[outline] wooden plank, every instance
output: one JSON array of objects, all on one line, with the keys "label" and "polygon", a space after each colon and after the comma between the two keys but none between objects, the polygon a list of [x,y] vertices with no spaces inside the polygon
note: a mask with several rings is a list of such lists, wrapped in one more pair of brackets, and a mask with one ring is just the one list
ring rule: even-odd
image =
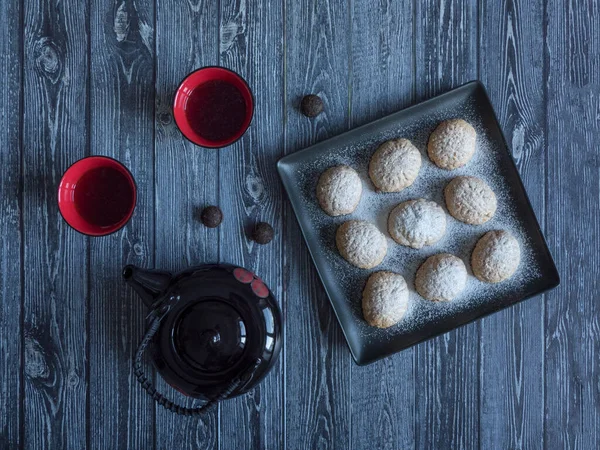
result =
[{"label": "wooden plank", "polygon": [[[413,32],[414,26],[413,2],[409,0],[396,1],[389,0],[376,3],[352,2],[352,36],[351,123],[352,127],[377,119],[411,104],[414,90]],[[415,379],[414,364],[415,350],[411,348],[399,354],[365,367],[351,366],[351,394],[352,416],[351,441],[354,448],[403,449],[415,447]]]},{"label": "wooden plank", "polygon": [[86,398],[88,374],[86,353],[87,329],[87,239],[68,227],[59,214],[56,191],[60,178],[69,165],[85,155],[88,144],[87,115],[87,78],[81,74],[87,64],[88,29],[87,24],[88,9],[85,4],[75,8],[48,0],[24,0],[24,74],[23,146],[24,196],[23,206],[25,279],[23,303],[24,339],[24,400],[23,447],[35,449],[80,449],[86,447]]},{"label": "wooden plank", "polygon": [[[471,324],[417,346],[417,383],[416,420],[419,425],[416,436],[417,448],[476,448],[479,443],[479,378],[479,323]],[[477,4],[468,0],[452,0],[446,1],[429,0],[416,3],[416,64],[416,98],[423,99],[433,96],[477,77]]]},{"label": "wooden plank", "polygon": [[139,298],[121,279],[121,271],[124,264],[131,263],[142,267],[153,266],[153,236],[153,128],[154,93],[153,66],[154,48],[153,15],[154,2],[150,0],[98,0],[91,3],[90,53],[91,153],[109,156],[121,161],[130,169],[138,185],[136,211],[127,226],[110,236],[90,239],[90,307],[89,340],[90,388],[89,407],[90,447],[98,449],[131,448],[149,448],[153,446],[153,402],[135,381],[132,362],[136,347],[144,333],[146,310]]},{"label": "wooden plank", "polygon": [[[349,448],[351,436],[350,397],[350,367],[353,363],[340,327],[317,275],[291,208],[286,201],[284,220],[285,239],[284,248],[284,302],[286,309],[286,355],[285,378],[286,388],[285,435],[288,448],[306,449]],[[286,106],[285,153],[290,153],[347,130],[349,123],[349,61],[351,27],[348,2],[321,0],[289,1],[285,3],[286,90],[285,95]],[[312,93],[321,96],[325,104],[325,112],[313,119],[308,119],[299,113],[299,103],[303,95]]]},{"label": "wooden plank", "polygon": [[[204,206],[218,203],[218,151],[196,147],[184,138],[174,123],[171,109],[174,92],[179,83],[189,72],[206,65],[218,64],[218,2],[210,0],[157,0],[156,85],[156,181],[155,185],[156,205],[156,267],[175,272],[192,265],[218,261],[220,228],[207,229],[193,217]],[[171,449],[175,443],[185,449],[206,449],[219,447],[218,430],[219,407],[198,418],[186,418],[177,416],[157,405],[156,410],[156,447],[160,449]],[[172,389],[157,375],[157,385],[171,398],[188,406],[195,404]]]},{"label": "wooden plank", "polygon": [[572,1],[547,1],[547,34],[545,66],[545,74],[548,103],[547,108],[547,237],[562,279],[560,287],[548,294],[546,322],[545,413],[545,444],[547,448],[600,448],[600,391],[597,384],[600,377],[600,306],[598,301],[600,259],[597,245],[600,234],[600,187],[598,181],[600,162],[597,140],[600,133],[600,74],[599,66],[600,44],[600,4],[596,2]]},{"label": "wooden plank", "polygon": [[4,109],[0,117],[0,169],[0,355],[0,412],[0,448],[18,448],[21,444],[21,415],[22,411],[21,396],[22,381],[21,322],[22,263],[21,208],[22,202],[21,167],[22,136],[21,132],[22,104],[22,55],[21,2],[17,0],[0,2],[0,53],[4,61],[0,69],[0,103]]},{"label": "wooden plank", "polygon": [[[481,27],[480,77],[486,86],[537,216],[543,223],[545,208],[544,121],[543,57],[544,51],[543,0],[534,0],[526,4],[511,0],[482,2]],[[544,385],[539,376],[544,370],[544,299],[540,297],[483,319],[481,323],[480,422],[480,439],[482,448],[524,448],[531,449],[543,447]]]},{"label": "wooden plank", "polygon": [[413,91],[415,86],[413,53],[414,49],[414,25],[413,2],[409,0],[394,1],[387,0],[379,2],[376,6],[368,3],[352,2],[352,37],[351,114],[350,123],[353,128],[409,106],[413,103]]},{"label": "wooden plank", "polygon": [[420,101],[433,96],[477,78],[477,4],[468,0],[427,0],[423,2],[416,2],[416,76],[417,84],[416,94]]},{"label": "wooden plank", "polygon": [[[258,274],[269,286],[280,303],[283,298],[281,256],[283,242],[282,215],[282,193],[275,165],[283,150],[283,39],[282,2],[277,0],[220,0],[220,64],[238,72],[248,81],[255,98],[255,112],[252,125],[244,137],[229,148],[219,151],[220,203],[228,219],[223,222],[220,239],[221,261],[241,265]],[[268,376],[252,391],[246,395],[224,402],[221,407],[220,449],[264,448],[269,449],[283,448],[283,360],[283,351]],[[271,224],[275,231],[275,238],[271,243],[262,246],[250,241],[245,234],[254,224],[261,221]]]}]

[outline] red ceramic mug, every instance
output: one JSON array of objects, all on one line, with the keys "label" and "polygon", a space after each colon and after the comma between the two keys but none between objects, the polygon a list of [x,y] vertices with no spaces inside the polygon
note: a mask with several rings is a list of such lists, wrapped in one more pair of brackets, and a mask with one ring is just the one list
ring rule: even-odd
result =
[{"label": "red ceramic mug", "polygon": [[176,125],[187,139],[199,146],[210,148],[219,148],[227,146],[235,142],[245,133],[251,122],[254,110],[254,102],[252,93],[246,81],[238,74],[228,69],[221,67],[206,67],[197,70],[188,75],[179,86],[176,92],[173,105],[173,112]]},{"label": "red ceramic mug", "polygon": [[59,211],[66,222],[74,229],[83,234],[91,236],[102,236],[110,234],[119,230],[128,222],[132,215],[135,207],[137,194],[135,181],[129,170],[117,160],[102,156],[90,156],[77,161],[66,170],[60,182],[58,190],[58,199]]}]

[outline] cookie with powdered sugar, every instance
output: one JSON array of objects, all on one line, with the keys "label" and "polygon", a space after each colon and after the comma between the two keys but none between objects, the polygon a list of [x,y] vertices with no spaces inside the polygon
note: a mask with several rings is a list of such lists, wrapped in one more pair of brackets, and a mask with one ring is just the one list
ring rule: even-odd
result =
[{"label": "cookie with powdered sugar", "polygon": [[450,170],[456,169],[465,165],[471,160],[475,151],[477,134],[472,125],[462,119],[451,119],[440,123],[430,136],[427,148],[430,159],[439,167],[443,169]]},{"label": "cookie with powdered sugar", "polygon": [[417,291],[423,298],[433,301],[450,301],[457,297],[464,289],[466,285],[468,275],[465,265],[461,259],[453,255],[446,253],[431,256],[421,265],[417,271],[415,279],[415,287]]},{"label": "cookie with powdered sugar", "polygon": [[317,184],[316,191],[317,198],[320,206],[328,215],[333,216],[347,215],[353,212],[359,204],[362,193],[362,182],[357,172],[349,166],[341,165],[326,169],[321,175]]},{"label": "cookie with powdered sugar", "polygon": [[497,199],[495,194],[486,182],[479,178],[470,176],[460,176],[453,179],[445,188],[444,193],[447,208],[450,214],[456,219],[468,224],[479,225],[489,221],[495,214],[497,207]]},{"label": "cookie with powdered sugar", "polygon": [[351,220],[342,224],[338,229],[336,233],[336,244],[341,256],[354,266],[365,269],[369,269],[377,266],[382,262],[387,252],[387,241],[385,236],[378,229],[375,225],[369,222],[360,220]]},{"label": "cookie with powdered sugar", "polygon": [[404,202],[396,206],[390,213],[388,220],[388,230],[392,238],[399,244],[417,249],[437,243],[444,236],[446,229],[446,215],[443,209],[435,202],[424,199],[417,199]]},{"label": "cookie with powdered sugar", "polygon": [[487,233],[479,239],[472,254],[471,262],[473,273],[479,280],[490,283],[497,283],[509,279],[516,271],[520,263],[521,255],[519,243],[515,237],[507,231],[503,230],[494,230]]},{"label": "cookie with powdered sugar", "polygon": [[380,145],[371,158],[369,165],[369,176],[376,188],[382,192],[398,192],[413,184],[418,175],[421,165],[421,155],[418,149],[407,139],[396,139],[387,141]]},{"label": "cookie with powdered sugar", "polygon": [[409,294],[408,288],[405,279],[399,274],[387,271],[381,271],[372,274],[369,278],[363,291],[362,300],[362,304],[363,316],[369,325],[381,328],[387,328],[399,322],[404,316],[408,308]]}]

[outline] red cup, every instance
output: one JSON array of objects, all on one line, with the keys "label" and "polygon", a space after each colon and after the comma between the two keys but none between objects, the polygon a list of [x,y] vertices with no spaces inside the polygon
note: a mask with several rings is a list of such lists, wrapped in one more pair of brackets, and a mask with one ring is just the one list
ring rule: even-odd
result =
[{"label": "red cup", "polygon": [[136,206],[137,190],[134,178],[128,169],[117,160],[102,156],[90,156],[77,161],[68,168],[61,179],[58,189],[58,204],[60,213],[67,224],[80,233],[91,236],[103,236],[119,231],[130,219]]},{"label": "red cup", "polygon": [[[246,81],[238,74],[228,69],[214,66],[202,68],[190,73],[181,83],[176,92],[173,105],[173,112],[176,125],[185,137],[193,143],[200,146],[210,148],[220,148],[230,145],[242,137],[251,123],[254,111],[254,101],[252,93]],[[239,128],[222,138],[212,138],[199,134],[197,126],[194,126],[194,119],[200,119],[194,116],[193,102],[189,99],[202,94],[198,87],[206,87],[208,82],[221,82],[229,84],[236,88],[243,99],[245,107],[243,114],[239,121]],[[211,99],[207,98],[205,102],[210,105]],[[216,96],[218,102],[218,91]]]}]

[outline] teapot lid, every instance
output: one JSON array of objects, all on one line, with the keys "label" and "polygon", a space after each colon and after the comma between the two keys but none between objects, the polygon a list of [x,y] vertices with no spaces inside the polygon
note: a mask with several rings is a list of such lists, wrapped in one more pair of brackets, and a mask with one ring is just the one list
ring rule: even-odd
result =
[{"label": "teapot lid", "polygon": [[177,353],[184,363],[198,371],[206,373],[219,373],[225,371],[237,363],[243,355],[246,347],[246,327],[245,322],[238,310],[223,300],[216,298],[193,303],[181,313],[175,324],[173,332],[173,342]]}]

